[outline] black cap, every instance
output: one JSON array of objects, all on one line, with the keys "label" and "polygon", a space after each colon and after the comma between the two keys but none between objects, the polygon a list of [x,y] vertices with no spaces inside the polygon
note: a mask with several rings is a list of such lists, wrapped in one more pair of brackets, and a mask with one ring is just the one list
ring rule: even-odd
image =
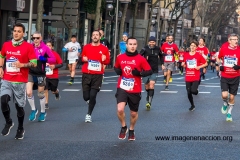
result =
[{"label": "black cap", "polygon": [[148,41],[155,41],[156,43],[156,38],[153,36],[151,36]]}]

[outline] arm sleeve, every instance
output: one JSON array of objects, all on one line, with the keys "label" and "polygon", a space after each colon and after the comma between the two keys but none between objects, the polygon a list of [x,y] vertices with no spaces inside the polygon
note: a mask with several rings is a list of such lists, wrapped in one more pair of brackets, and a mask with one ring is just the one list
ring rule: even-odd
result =
[{"label": "arm sleeve", "polygon": [[202,57],[200,59],[200,63],[205,64],[207,62],[205,58],[203,56],[199,56]]},{"label": "arm sleeve", "polygon": [[144,56],[145,54],[145,48],[142,48],[140,52],[140,55]]},{"label": "arm sleeve", "polygon": [[116,61],[114,67],[115,68],[122,68],[120,67],[119,58],[120,57],[119,55],[116,59]]},{"label": "arm sleeve", "polygon": [[164,63],[164,56],[162,52],[161,51],[160,49],[159,53],[160,65],[163,65]]},{"label": "arm sleeve", "polygon": [[141,68],[142,66],[142,70],[141,73],[140,73],[142,77],[144,77],[148,76],[152,74],[152,71],[150,66],[145,58],[143,58],[142,61],[141,66],[142,64]]},{"label": "arm sleeve", "polygon": [[37,59],[36,55],[34,51],[34,49],[32,45],[29,45],[28,50],[28,57],[29,61],[35,64],[37,64]]},{"label": "arm sleeve", "polygon": [[54,55],[51,50],[47,47],[46,50],[47,56],[48,54],[47,62],[50,63],[55,63],[56,61],[56,59]]},{"label": "arm sleeve", "polygon": [[0,52],[0,58],[5,58],[6,54],[5,47],[6,49],[5,44],[3,44],[2,50]]},{"label": "arm sleeve", "polygon": [[220,49],[218,57],[220,60],[223,56],[223,49]]},{"label": "arm sleeve", "polygon": [[83,57],[86,56],[86,47],[85,45],[82,49],[81,59],[83,63],[87,63],[84,61],[83,62]]},{"label": "arm sleeve", "polygon": [[175,46],[175,50],[174,48],[175,52],[175,53],[179,52],[179,50],[176,44]]}]

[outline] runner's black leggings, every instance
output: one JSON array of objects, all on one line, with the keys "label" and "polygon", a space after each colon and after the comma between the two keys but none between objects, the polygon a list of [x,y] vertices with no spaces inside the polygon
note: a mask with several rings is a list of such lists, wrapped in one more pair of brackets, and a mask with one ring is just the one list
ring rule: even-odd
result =
[{"label": "runner's black leggings", "polygon": [[[12,119],[10,117],[10,108],[8,104],[8,103],[10,100],[10,96],[6,94],[2,96],[1,97],[1,109],[7,124],[11,124],[12,123]],[[19,124],[18,125],[18,129],[23,129],[23,124],[24,120],[25,112],[23,108],[24,107],[19,107],[19,106],[16,102],[15,104],[15,108],[16,106],[18,120]]]},{"label": "runner's black leggings", "polygon": [[182,62],[178,62],[178,66],[179,70],[183,73],[183,67],[182,64],[181,66]]},{"label": "runner's black leggings", "polygon": [[96,89],[91,89],[88,91],[83,91],[83,97],[85,101],[88,101],[89,100],[88,114],[91,115],[96,103],[96,99],[97,93],[100,91]]},{"label": "runner's black leggings", "polygon": [[192,94],[197,95],[198,93],[198,91],[199,81],[194,81],[192,82],[186,82],[186,86],[189,102],[190,102],[193,107],[194,105],[193,98]]}]

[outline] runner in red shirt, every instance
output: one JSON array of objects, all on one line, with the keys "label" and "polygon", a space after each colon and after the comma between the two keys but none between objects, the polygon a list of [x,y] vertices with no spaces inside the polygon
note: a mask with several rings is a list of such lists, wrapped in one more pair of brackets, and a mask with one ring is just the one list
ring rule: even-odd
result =
[{"label": "runner in red shirt", "polygon": [[[1,91],[1,107],[6,123],[4,128],[1,133],[3,136],[7,136],[10,132],[10,129],[15,125],[10,117],[10,111],[9,102],[12,97],[14,103],[17,110],[18,124],[17,135],[16,133],[15,139],[23,139],[25,131],[23,127],[24,118],[25,116],[24,107],[26,103],[26,84],[28,81],[29,68],[37,66],[37,58],[32,45],[24,41],[23,38],[25,32],[25,28],[23,24],[18,23],[13,26],[13,37],[12,41],[6,42],[3,45],[0,56],[0,77],[2,78]],[[6,67],[4,71],[3,70],[4,59],[6,59]]]},{"label": "runner in red shirt", "polygon": [[214,72],[216,60],[217,56],[216,58],[216,51],[214,48],[210,54],[210,58],[211,64],[210,63],[211,67],[211,71],[212,69],[213,71]]},{"label": "runner in red shirt", "polygon": [[[233,108],[235,101],[235,97],[237,94],[239,85],[239,81],[240,71],[239,73],[240,65],[240,60],[239,62],[240,56],[240,50],[238,47],[238,35],[234,34],[230,34],[228,39],[229,43],[228,47],[221,48],[221,49],[218,56],[218,62],[220,62],[220,58],[221,59],[223,63],[220,67],[221,74],[221,78],[220,83],[221,81],[222,98],[224,103],[221,109],[222,114],[227,114],[226,121],[232,121],[232,117],[231,112]],[[228,101],[228,96],[230,92],[230,96]]]},{"label": "runner in red shirt", "polygon": [[104,65],[108,65],[110,63],[110,59],[109,52],[108,48],[100,43],[100,37],[101,39],[100,33],[98,30],[94,30],[92,34],[92,42],[84,46],[82,54],[82,60],[84,63],[82,67],[82,83],[83,97],[86,102],[87,102],[88,106],[88,112],[86,116],[85,117],[85,122],[92,122],[92,120],[91,115],[93,110],[96,103],[96,98],[97,94],[101,88],[104,71],[103,67]]},{"label": "runner in red shirt", "polygon": [[[205,46],[205,39],[204,38],[200,38],[199,40],[199,44],[196,50],[196,52],[203,56],[205,60],[207,60],[209,52],[208,48]],[[207,70],[207,65],[205,68],[201,69],[201,75],[200,75],[204,80],[205,78],[205,74]],[[201,82],[201,77],[200,80]]]},{"label": "runner in red shirt", "polygon": [[181,65],[184,60],[184,56],[186,52],[185,52],[183,47],[182,46],[179,52],[178,51],[179,59],[179,60],[178,64],[179,72],[182,76],[183,74],[183,69],[182,65]]},{"label": "runner in red shirt", "polygon": [[188,98],[191,104],[191,107],[188,109],[191,111],[195,110],[195,106],[193,101],[193,97],[192,94],[196,95],[198,94],[198,90],[200,75],[200,69],[206,67],[207,65],[207,63],[203,56],[195,52],[198,45],[198,42],[194,41],[190,43],[190,52],[185,54],[184,57],[184,61],[182,64],[186,69],[186,73],[185,77],[187,93],[188,94]]},{"label": "runner in red shirt", "polygon": [[114,67],[116,73],[120,76],[118,80],[116,96],[117,102],[117,114],[120,121],[122,127],[120,133],[118,137],[120,139],[124,139],[126,138],[126,134],[128,130],[125,119],[125,114],[124,110],[127,103],[128,104],[130,109],[130,122],[129,135],[128,140],[132,141],[136,139],[135,138],[134,127],[138,118],[138,110],[141,98],[142,85],[141,76],[144,77],[148,76],[152,74],[152,72],[151,68],[146,59],[139,54],[138,53],[136,49],[137,47],[137,41],[135,38],[131,37],[127,40],[126,47],[127,45],[127,50],[125,54],[122,54],[118,56]]},{"label": "runner in red shirt", "polygon": [[53,50],[54,45],[53,44],[53,43],[49,41],[46,44],[52,52],[54,55],[56,59],[56,63],[47,63],[46,66],[46,79],[45,94],[46,100],[45,105],[45,109],[49,109],[48,102],[48,90],[51,90],[54,95],[56,100],[60,100],[61,97],[59,93],[58,86],[59,79],[58,78],[58,68],[60,68],[64,65],[63,64],[62,60],[59,54]]},{"label": "runner in red shirt", "polygon": [[168,36],[168,43],[164,43],[161,48],[161,49],[165,56],[164,59],[164,64],[162,65],[162,69],[164,72],[164,79],[166,79],[166,83],[165,90],[169,90],[168,85],[171,75],[171,71],[175,70],[174,69],[174,65],[175,61],[174,54],[177,54],[178,50],[178,49],[177,45],[173,42],[173,36],[169,35],[171,36]]}]

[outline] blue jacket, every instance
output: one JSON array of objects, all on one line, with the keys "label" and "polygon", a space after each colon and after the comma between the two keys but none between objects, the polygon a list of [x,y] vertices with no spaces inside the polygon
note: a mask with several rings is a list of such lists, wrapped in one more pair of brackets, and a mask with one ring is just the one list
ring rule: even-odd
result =
[{"label": "blue jacket", "polygon": [[120,54],[122,54],[126,52],[126,42],[125,41],[121,41],[119,44]]}]

